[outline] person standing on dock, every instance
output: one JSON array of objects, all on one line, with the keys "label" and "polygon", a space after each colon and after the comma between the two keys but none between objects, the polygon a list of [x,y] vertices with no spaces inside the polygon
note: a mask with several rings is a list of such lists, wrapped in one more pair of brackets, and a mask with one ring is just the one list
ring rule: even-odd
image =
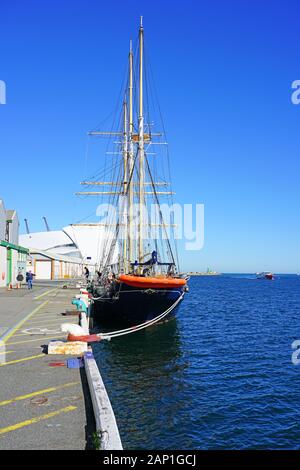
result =
[{"label": "person standing on dock", "polygon": [[26,273],[26,279],[27,285],[29,290],[32,290],[33,286],[33,280],[34,274],[30,271]]},{"label": "person standing on dock", "polygon": [[84,269],[84,274],[87,281],[89,278],[89,274],[90,274],[88,269],[86,266]]}]

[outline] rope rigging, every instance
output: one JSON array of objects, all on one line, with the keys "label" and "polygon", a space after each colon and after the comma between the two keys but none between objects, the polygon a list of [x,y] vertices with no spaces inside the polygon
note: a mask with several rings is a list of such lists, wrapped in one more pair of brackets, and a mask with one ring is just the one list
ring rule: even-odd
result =
[{"label": "rope rigging", "polygon": [[[93,130],[91,134],[111,119],[110,132],[106,132],[108,139],[105,151],[104,168],[100,169],[91,176],[89,184],[94,187],[101,180],[105,189],[105,181],[112,182],[113,189],[93,192],[99,203],[106,203],[116,208],[121,200],[120,196],[127,198],[126,207],[128,206],[128,198],[132,197],[130,204],[143,204],[148,209],[153,201],[159,209],[153,213],[146,209],[145,218],[139,225],[139,231],[145,230],[144,235],[143,252],[150,252],[154,249],[159,255],[160,259],[171,259],[175,264],[175,257],[178,265],[178,256],[173,229],[174,225],[170,219],[170,230],[167,231],[160,207],[160,203],[156,188],[156,180],[161,184],[170,180],[169,153],[167,149],[167,172],[165,168],[164,148],[162,136],[166,135],[160,106],[157,95],[151,67],[146,60],[144,67],[145,100],[144,145],[144,161],[150,182],[141,184],[150,184],[150,191],[141,191],[140,185],[140,201],[138,197],[139,193],[136,188],[140,179],[144,182],[143,175],[139,175],[139,167],[136,163],[138,156],[139,142],[137,138],[139,134],[138,126],[139,118],[139,53],[139,37],[131,49],[132,57],[132,81],[130,86],[130,62],[126,65],[127,72],[123,78],[115,109]],[[101,271],[116,262],[116,256],[118,256],[119,271],[138,258],[138,243],[131,242],[132,253],[129,249],[129,244],[126,240],[126,234],[118,240],[120,233],[120,219],[114,220],[115,211],[107,213],[104,230],[98,230],[98,266]],[[125,168],[129,169],[129,147],[124,149],[124,141],[125,137],[123,122],[124,118],[123,103],[130,102],[130,90],[132,90],[133,134],[128,134],[129,144],[136,147],[130,178],[124,178]],[[160,237],[160,231],[155,232],[151,227],[162,226],[164,236]],[[160,144],[155,149],[155,154],[150,153],[150,149],[155,144]],[[156,125],[159,132],[159,122],[162,127],[164,133],[156,132]],[[172,192],[165,191],[166,195],[170,195],[173,203]],[[157,158],[157,154],[161,149],[162,158]],[[125,119],[128,119],[129,110],[125,111]],[[88,144],[86,154],[91,150]],[[127,226],[128,238],[131,233]],[[127,162],[127,167],[125,167],[125,157]],[[88,219],[91,215],[81,220]],[[93,193],[87,193],[85,197]],[[86,155],[86,165],[88,159]],[[109,161],[113,157],[113,162]],[[113,155],[108,157],[109,153]]]}]

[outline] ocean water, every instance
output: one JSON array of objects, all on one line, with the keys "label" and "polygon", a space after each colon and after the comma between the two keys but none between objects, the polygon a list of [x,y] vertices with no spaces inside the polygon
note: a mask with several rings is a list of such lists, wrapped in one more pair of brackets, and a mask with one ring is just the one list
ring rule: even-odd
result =
[{"label": "ocean water", "polygon": [[215,277],[192,277],[189,283],[191,291],[185,298],[175,319],[147,330],[96,345],[94,351],[115,412],[123,444],[125,449],[300,449],[300,367],[292,363],[292,342],[300,337],[300,276],[280,276],[274,281],[257,280],[252,276],[231,274]]}]

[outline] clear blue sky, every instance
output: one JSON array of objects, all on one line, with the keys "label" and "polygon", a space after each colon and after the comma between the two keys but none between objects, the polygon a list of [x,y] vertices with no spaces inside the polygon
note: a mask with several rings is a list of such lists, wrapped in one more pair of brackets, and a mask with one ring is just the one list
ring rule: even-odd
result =
[{"label": "clear blue sky", "polygon": [[7,83],[7,104],[0,107],[1,194],[8,208],[17,208],[21,221],[27,216],[32,231],[43,230],[42,216],[46,214],[51,228],[58,229],[87,215],[91,208],[73,196],[84,173],[86,140],[86,133],[110,113],[115,105],[126,63],[129,37],[136,36],[140,13],[144,15],[145,32],[170,143],[173,179],[179,203],[201,202],[205,204],[205,246],[202,251],[185,253],[180,245],[182,268],[197,270],[210,268],[230,272],[250,272],[269,269],[278,272],[300,272],[300,214],[300,106],[291,105],[291,82],[300,78],[299,45],[299,4],[295,1],[204,1],[186,0],[181,2],[157,1],[70,1],[2,0],[0,8],[0,79]]}]

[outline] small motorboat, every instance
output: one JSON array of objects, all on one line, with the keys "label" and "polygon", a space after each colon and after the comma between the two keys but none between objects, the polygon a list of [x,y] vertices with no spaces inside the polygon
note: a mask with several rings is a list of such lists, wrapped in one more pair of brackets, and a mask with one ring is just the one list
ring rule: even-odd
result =
[{"label": "small motorboat", "polygon": [[256,278],[259,279],[274,280],[275,278],[274,274],[270,272],[263,272],[259,273],[256,273]]}]

